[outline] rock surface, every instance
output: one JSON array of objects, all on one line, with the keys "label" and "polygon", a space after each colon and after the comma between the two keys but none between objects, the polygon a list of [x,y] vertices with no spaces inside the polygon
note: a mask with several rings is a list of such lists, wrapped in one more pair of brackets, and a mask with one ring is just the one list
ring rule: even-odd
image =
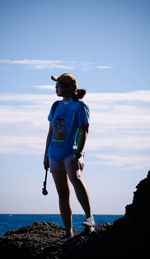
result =
[{"label": "rock surface", "polygon": [[150,172],[149,170],[147,177],[137,185],[137,189],[134,195],[132,204],[126,206],[126,211],[125,216],[117,220],[112,224],[98,225],[93,233],[88,233],[85,231],[75,233],[75,237],[67,241],[60,238],[65,234],[65,230],[61,227],[53,223],[35,222],[32,226],[28,226],[8,232],[0,238],[0,252],[1,258],[19,258],[24,259],[26,258],[31,259],[70,258],[91,258],[95,257],[99,258],[116,257],[122,258],[136,256],[146,258],[149,253],[150,219]]}]

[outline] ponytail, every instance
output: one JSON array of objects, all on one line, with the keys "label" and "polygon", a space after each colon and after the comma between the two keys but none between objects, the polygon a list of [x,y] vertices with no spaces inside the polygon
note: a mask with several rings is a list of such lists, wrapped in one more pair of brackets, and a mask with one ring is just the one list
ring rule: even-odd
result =
[{"label": "ponytail", "polygon": [[74,93],[73,91],[72,96],[72,97],[75,102],[79,100],[77,99],[82,99],[85,95],[86,94],[86,90],[84,89],[79,89]]}]

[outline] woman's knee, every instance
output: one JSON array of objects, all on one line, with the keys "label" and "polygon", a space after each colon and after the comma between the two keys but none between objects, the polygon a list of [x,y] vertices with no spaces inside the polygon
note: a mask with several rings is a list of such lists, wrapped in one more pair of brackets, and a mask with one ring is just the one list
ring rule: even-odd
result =
[{"label": "woman's knee", "polygon": [[72,172],[69,174],[69,178],[72,184],[74,185],[78,185],[82,183],[81,175],[81,171],[79,170],[80,171]]}]

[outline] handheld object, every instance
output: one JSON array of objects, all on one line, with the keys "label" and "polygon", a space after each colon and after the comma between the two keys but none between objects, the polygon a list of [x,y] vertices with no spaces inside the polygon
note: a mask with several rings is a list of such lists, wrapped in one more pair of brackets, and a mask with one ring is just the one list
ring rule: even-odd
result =
[{"label": "handheld object", "polygon": [[47,195],[48,193],[47,188],[46,190],[47,179],[47,175],[48,169],[46,169],[45,176],[45,181],[43,183],[42,193],[43,195]]}]

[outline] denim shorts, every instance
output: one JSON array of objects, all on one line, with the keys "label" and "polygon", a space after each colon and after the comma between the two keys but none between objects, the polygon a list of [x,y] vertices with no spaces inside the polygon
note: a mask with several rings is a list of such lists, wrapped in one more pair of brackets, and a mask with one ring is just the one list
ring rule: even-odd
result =
[{"label": "denim shorts", "polygon": [[[76,165],[73,163],[72,165],[71,162],[74,157],[74,154],[72,154],[68,156],[63,160],[61,160],[57,161],[49,159],[49,162],[50,172],[54,172],[63,170],[64,168],[67,171],[71,169],[75,171],[80,170],[78,169],[84,170],[80,168],[80,165],[81,164]],[[83,167],[84,165],[83,160],[83,156],[81,156],[81,158],[79,160],[80,163],[82,163]],[[71,163],[71,167],[70,166]]]}]

